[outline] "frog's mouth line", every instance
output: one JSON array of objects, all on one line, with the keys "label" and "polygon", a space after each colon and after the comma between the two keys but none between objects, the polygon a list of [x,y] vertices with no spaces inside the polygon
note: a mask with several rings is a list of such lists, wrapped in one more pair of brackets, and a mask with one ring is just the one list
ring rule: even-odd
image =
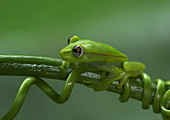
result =
[{"label": "frog's mouth line", "polygon": [[[106,54],[101,54],[94,52],[83,52],[83,54],[93,54],[103,56],[109,56],[113,57],[124,58],[125,59],[127,57],[123,56],[114,55]],[[70,51],[66,51],[68,52],[62,52],[65,54],[70,53]]]}]

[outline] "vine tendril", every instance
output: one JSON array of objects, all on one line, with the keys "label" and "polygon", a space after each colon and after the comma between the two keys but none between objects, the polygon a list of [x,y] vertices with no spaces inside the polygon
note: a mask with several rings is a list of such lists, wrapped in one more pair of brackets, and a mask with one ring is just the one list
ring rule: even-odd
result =
[{"label": "vine tendril", "polygon": [[[153,100],[153,111],[156,113],[160,113],[160,111],[164,120],[169,120],[170,118],[170,90],[167,90],[168,87],[170,87],[170,81],[164,82],[164,81],[160,79],[157,79],[152,82],[157,86],[156,89]],[[151,102],[150,97],[151,99],[151,78],[146,73],[142,73],[141,76],[141,77],[143,81],[143,91],[142,104],[142,108],[145,109],[149,109],[149,106]],[[123,92],[121,96],[120,97],[120,102],[125,102],[129,99],[130,91],[130,80],[128,80],[124,85]]]},{"label": "vine tendril", "polygon": [[130,88],[131,90],[130,85],[130,81],[128,79],[127,82],[125,82],[124,86],[123,84],[124,88],[123,86],[124,91],[123,89],[123,93],[122,96],[121,94],[119,98],[120,102],[124,103],[125,102],[129,100],[130,94]]},{"label": "vine tendril", "polygon": [[[40,88],[50,99],[57,103],[62,103],[67,100],[75,82],[83,84],[88,86],[95,83],[100,80],[102,75],[102,71],[97,71],[92,68],[85,68],[76,70],[71,67],[64,71],[60,71],[60,67],[63,61],[60,59],[47,57],[37,56],[15,55],[0,55],[0,75],[7,75],[28,76],[32,76],[34,77],[29,77],[25,80],[23,82],[19,89],[13,104],[11,108],[8,113],[4,116],[0,118],[0,120],[12,120],[16,116],[20,109],[23,103],[28,91],[33,84]],[[153,111],[156,113],[161,113],[164,120],[170,120],[170,81],[164,82],[163,80],[159,79],[154,80],[151,84],[150,76],[143,72],[140,76],[131,78],[127,80],[121,89],[117,89],[118,81],[113,82],[108,90],[108,91],[115,92],[121,94],[119,98],[120,102],[127,102],[130,97],[138,100],[142,101],[142,109],[148,109],[151,103],[153,106]],[[50,78],[62,80],[66,80],[66,88],[70,88],[68,90],[64,89],[61,95],[56,92],[44,81],[40,78]],[[75,78],[78,80],[73,79],[71,78]]]}]

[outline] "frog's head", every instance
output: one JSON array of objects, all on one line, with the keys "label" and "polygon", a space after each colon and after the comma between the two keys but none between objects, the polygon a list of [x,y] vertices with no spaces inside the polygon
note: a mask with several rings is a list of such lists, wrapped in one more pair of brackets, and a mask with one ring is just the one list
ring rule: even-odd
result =
[{"label": "frog's head", "polygon": [[69,36],[68,42],[68,46],[67,46],[60,51],[60,56],[63,60],[73,62],[88,62],[90,60],[88,55],[86,54],[85,53],[90,50],[88,50],[86,49],[92,48],[94,47],[90,47],[92,41],[90,40],[86,40],[82,39],[84,40],[81,39],[77,36],[71,36],[70,38]]}]

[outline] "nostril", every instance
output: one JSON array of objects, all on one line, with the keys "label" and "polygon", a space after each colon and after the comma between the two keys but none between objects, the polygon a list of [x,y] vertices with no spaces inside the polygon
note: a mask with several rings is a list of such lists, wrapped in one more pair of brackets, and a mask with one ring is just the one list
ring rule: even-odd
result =
[{"label": "nostril", "polygon": [[59,54],[62,54],[62,51],[60,51]]},{"label": "nostril", "polygon": [[62,54],[63,53],[62,50],[58,53]]}]

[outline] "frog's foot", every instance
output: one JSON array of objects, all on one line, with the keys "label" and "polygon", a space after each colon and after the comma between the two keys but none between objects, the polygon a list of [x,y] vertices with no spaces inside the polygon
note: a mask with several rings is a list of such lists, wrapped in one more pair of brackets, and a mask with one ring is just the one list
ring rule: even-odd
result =
[{"label": "frog's foot", "polygon": [[112,77],[113,74],[109,72],[103,71],[100,78],[100,81],[97,82],[94,87],[93,86],[94,91],[103,91],[109,88],[111,83],[108,83],[109,80],[113,78]]},{"label": "frog's foot", "polygon": [[60,67],[59,67],[62,72],[66,66],[67,62],[68,61],[63,61],[63,62]]},{"label": "frog's foot", "polygon": [[62,65],[59,67],[61,71],[66,71],[69,67],[72,62],[67,61],[63,61]]},{"label": "frog's foot", "polygon": [[94,91],[103,91],[109,88],[110,86],[110,84],[106,84],[104,83],[106,82],[102,81],[93,86]]},{"label": "frog's foot", "polygon": [[110,85],[114,82],[119,80],[120,81],[119,85],[116,85],[118,86],[116,87],[120,89],[127,80],[129,77],[129,75],[128,75],[123,74],[113,79],[108,81],[104,80],[97,84],[94,89],[96,91],[103,91],[107,89],[109,89]]},{"label": "frog's foot", "polygon": [[87,87],[91,88],[95,88],[96,86],[96,82],[92,81],[92,82],[87,81],[89,82],[85,81],[83,81],[83,84]]},{"label": "frog's foot", "polygon": [[106,78],[104,79],[102,85],[103,83],[103,88],[106,89],[108,89],[112,83],[116,81],[120,81],[120,85],[119,83],[118,88],[121,88],[124,83],[124,81],[125,83],[128,78],[129,77],[127,73],[126,75],[126,72],[122,71],[120,71],[118,75],[117,73],[116,76],[114,73],[110,72]]},{"label": "frog's foot", "polygon": [[86,86],[90,88],[93,88],[94,91],[103,91],[109,88],[109,86],[107,87],[105,86],[103,81],[97,81],[99,82],[91,83],[85,83],[85,87]]},{"label": "frog's foot", "polygon": [[106,71],[102,72],[101,77],[100,75],[100,80],[98,81],[93,81],[89,83],[90,82],[86,83],[88,82],[84,82],[84,83],[87,87],[95,89],[93,90],[96,91],[103,91],[109,88],[109,86],[105,85],[105,83],[104,79],[108,77],[108,72],[104,72]]},{"label": "frog's foot", "polygon": [[94,91],[103,91],[109,88],[110,86],[113,82],[118,80],[122,78],[122,76],[123,78],[125,74],[124,73],[124,72],[117,74],[116,74],[113,72],[108,72],[110,73],[106,72],[101,73],[103,74],[101,77],[100,81],[96,83],[97,84],[93,87]]}]

